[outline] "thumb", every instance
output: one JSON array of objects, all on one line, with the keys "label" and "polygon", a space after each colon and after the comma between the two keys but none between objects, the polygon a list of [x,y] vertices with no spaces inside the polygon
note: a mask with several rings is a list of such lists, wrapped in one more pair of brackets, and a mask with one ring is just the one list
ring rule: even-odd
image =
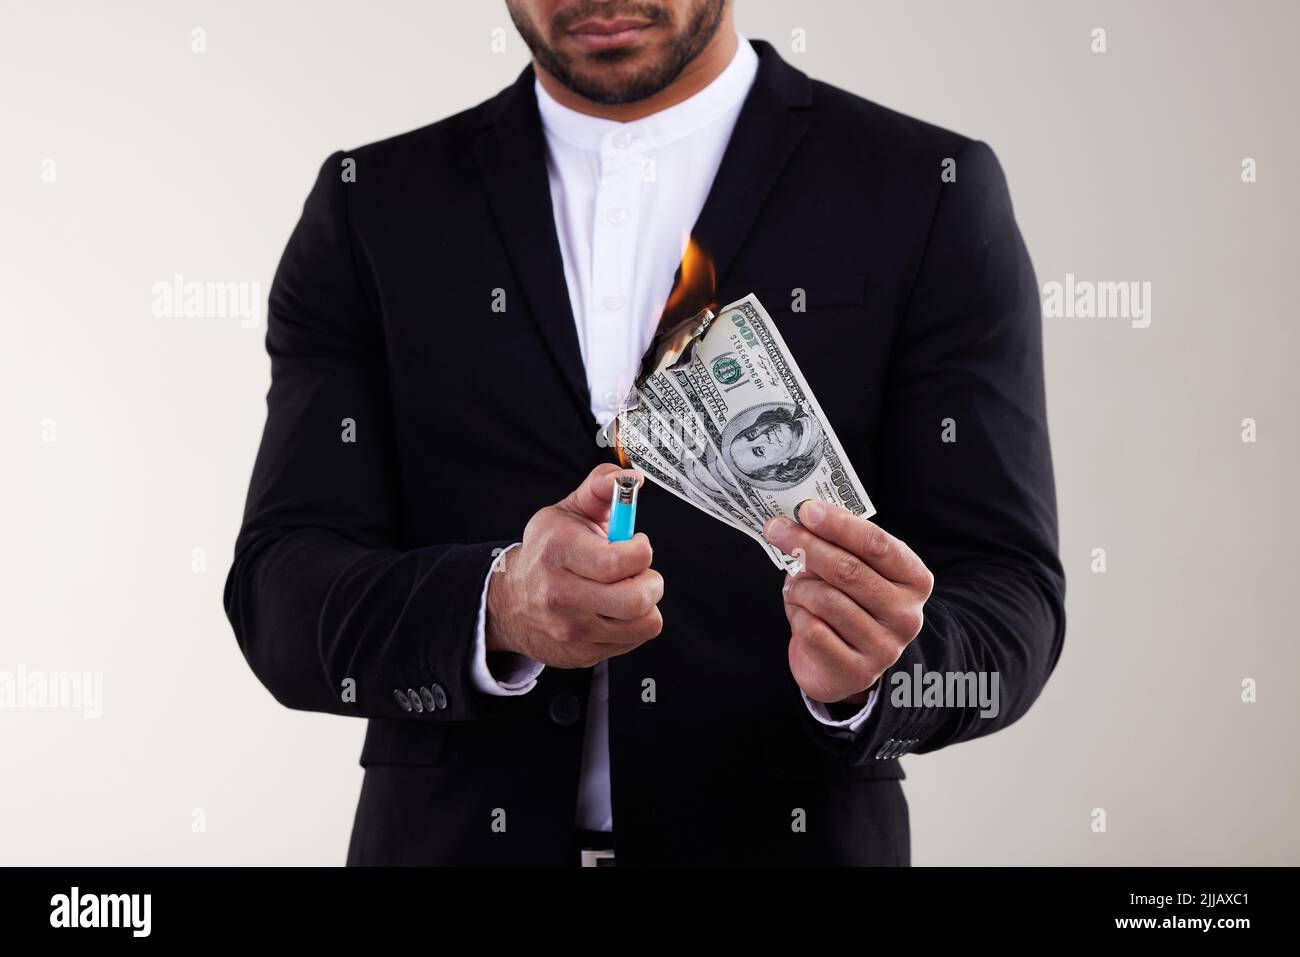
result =
[{"label": "thumb", "polygon": [[639,471],[632,469],[625,469],[611,463],[603,463],[592,470],[580,486],[567,496],[559,505],[579,514],[598,525],[608,522],[615,478],[622,475],[633,476],[640,485],[645,480]]}]

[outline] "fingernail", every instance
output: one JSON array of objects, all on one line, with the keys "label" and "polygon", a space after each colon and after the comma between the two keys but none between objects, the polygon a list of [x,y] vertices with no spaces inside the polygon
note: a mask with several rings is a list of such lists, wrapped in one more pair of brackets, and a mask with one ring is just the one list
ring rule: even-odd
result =
[{"label": "fingernail", "polygon": [[783,516],[776,516],[768,521],[764,529],[764,535],[772,544],[780,545],[782,540],[786,538],[793,524],[789,519]]},{"label": "fingernail", "polygon": [[793,585],[795,580],[793,576],[787,575],[782,589],[783,595],[788,595]]},{"label": "fingernail", "polygon": [[816,527],[825,517],[825,504],[818,500],[805,500],[798,506],[797,515],[800,524],[810,528]]}]

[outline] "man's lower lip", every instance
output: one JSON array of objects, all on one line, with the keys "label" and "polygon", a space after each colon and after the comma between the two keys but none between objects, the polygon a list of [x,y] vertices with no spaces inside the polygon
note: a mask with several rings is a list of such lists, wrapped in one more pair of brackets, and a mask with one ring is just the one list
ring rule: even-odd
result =
[{"label": "man's lower lip", "polygon": [[619,30],[611,33],[603,32],[574,32],[570,34],[579,45],[589,50],[603,50],[627,45],[641,39],[650,27],[648,25]]}]

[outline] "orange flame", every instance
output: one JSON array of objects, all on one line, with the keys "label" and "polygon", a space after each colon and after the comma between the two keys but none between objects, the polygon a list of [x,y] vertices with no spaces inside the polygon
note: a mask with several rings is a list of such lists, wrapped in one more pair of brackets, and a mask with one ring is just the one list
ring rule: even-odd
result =
[{"label": "orange flame", "polygon": [[692,237],[683,236],[683,251],[678,278],[664,308],[660,328],[665,328],[680,320],[694,315],[706,308],[715,308],[716,277],[713,261],[701,248]]},{"label": "orange flame", "polygon": [[636,381],[638,385],[668,356],[679,354],[690,342],[692,333],[698,329],[697,316],[706,309],[715,309],[716,278],[713,261],[692,238],[683,236],[684,250],[677,280],[665,305],[649,347],[642,358]]},{"label": "orange flame", "polygon": [[630,467],[630,461],[621,441],[621,425],[617,417],[612,424],[610,429],[613,439],[613,447],[619,463],[622,468],[626,468]]},{"label": "orange flame", "polygon": [[[699,325],[698,318],[705,309],[715,309],[716,279],[714,263],[692,237],[683,234],[683,252],[677,279],[664,307],[649,347],[642,358],[636,381],[638,387],[668,354],[678,355],[688,344]],[[622,468],[630,467],[630,460],[621,440],[619,421],[616,417],[609,430],[615,454]]]}]

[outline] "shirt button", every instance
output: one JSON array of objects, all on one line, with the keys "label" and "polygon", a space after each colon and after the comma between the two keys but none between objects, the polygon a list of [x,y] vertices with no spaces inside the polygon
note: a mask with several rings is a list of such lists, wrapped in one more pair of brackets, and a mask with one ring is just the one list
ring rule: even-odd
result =
[{"label": "shirt button", "polygon": [[434,697],[429,688],[422,686],[419,690],[421,700],[426,711],[432,711],[436,710],[436,705]]},{"label": "shirt button", "polygon": [[550,700],[549,713],[552,721],[561,726],[570,726],[577,722],[581,711],[579,701],[575,695],[568,693],[558,693]]},{"label": "shirt button", "polygon": [[395,700],[402,710],[408,712],[412,711],[412,705],[405,692],[401,689],[394,689],[393,695]]},{"label": "shirt button", "polygon": [[425,710],[419,694],[415,689],[407,689],[407,697],[411,705],[415,712],[421,713]]},{"label": "shirt button", "polygon": [[616,311],[622,309],[624,305],[624,300],[621,296],[615,295],[609,295],[604,298],[604,306],[611,311]]},{"label": "shirt button", "polygon": [[438,684],[432,684],[431,691],[437,710],[446,710],[448,706],[448,698],[444,688]]},{"label": "shirt button", "polygon": [[622,206],[613,206],[607,213],[606,218],[609,223],[615,225],[620,225],[626,222],[629,217],[629,213],[626,207]]},{"label": "shirt button", "polygon": [[621,131],[612,138],[612,144],[616,149],[623,150],[629,147],[634,139],[633,134],[627,131]]}]

